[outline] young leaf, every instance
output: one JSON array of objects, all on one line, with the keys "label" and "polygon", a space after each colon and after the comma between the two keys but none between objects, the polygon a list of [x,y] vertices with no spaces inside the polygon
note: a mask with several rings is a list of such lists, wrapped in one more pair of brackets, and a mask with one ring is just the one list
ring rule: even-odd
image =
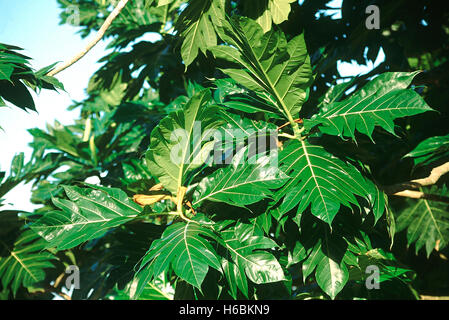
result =
[{"label": "young leaf", "polygon": [[186,104],[184,110],[180,110],[172,113],[161,121],[157,127],[152,131],[150,147],[146,154],[146,158],[148,167],[153,176],[157,177],[164,187],[166,189],[173,193],[177,192],[179,187],[183,186],[189,174],[194,170],[203,165],[207,157],[213,146],[213,142],[209,141],[211,137],[208,133],[217,128],[224,122],[216,116],[219,107],[209,107],[207,104],[211,98],[210,90],[205,89],[195,94]]},{"label": "young leaf", "polygon": [[288,42],[282,32],[272,30],[264,34],[260,26],[253,20],[242,17],[234,17],[228,22],[223,22],[223,27],[219,28],[221,38],[231,46],[217,46],[210,49],[217,59],[236,65],[236,67],[224,67],[222,71],[239,83],[249,89],[265,95],[266,99],[270,99],[278,108],[277,112],[287,120],[293,120],[297,115],[302,105],[306,100],[307,92],[312,80],[312,70],[303,35],[297,36]]}]

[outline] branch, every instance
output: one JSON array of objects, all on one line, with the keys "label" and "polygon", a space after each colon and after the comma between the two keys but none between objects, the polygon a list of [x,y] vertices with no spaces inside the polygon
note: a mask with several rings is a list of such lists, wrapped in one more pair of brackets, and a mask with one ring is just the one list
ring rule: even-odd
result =
[{"label": "branch", "polygon": [[410,190],[426,186],[434,185],[443,175],[449,172],[449,162],[444,163],[444,164],[439,166],[432,169],[430,175],[424,178],[412,180],[408,182],[398,184],[390,186],[384,188],[385,192],[390,195],[406,197],[418,199],[426,199],[438,201],[445,202],[449,203],[449,197],[440,196],[436,195],[426,194],[420,191]]},{"label": "branch", "polygon": [[78,61],[88,53],[103,37],[107,30],[110,26],[116,17],[118,16],[129,0],[120,0],[120,1],[114,10],[110,14],[105,21],[97,33],[95,37],[84,49],[69,60],[65,62],[53,70],[48,73],[47,76],[53,76],[59,73],[72,65]]},{"label": "branch", "polygon": [[432,194],[428,194],[420,191],[409,190],[405,190],[403,191],[397,192],[391,195],[405,197],[416,199],[423,199],[440,202],[449,203],[449,197]]}]

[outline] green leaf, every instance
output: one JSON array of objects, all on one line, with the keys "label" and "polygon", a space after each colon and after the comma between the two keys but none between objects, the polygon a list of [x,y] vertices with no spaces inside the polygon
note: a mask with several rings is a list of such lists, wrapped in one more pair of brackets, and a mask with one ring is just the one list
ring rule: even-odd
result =
[{"label": "green leaf", "polygon": [[53,211],[47,212],[34,224],[30,227],[34,230],[48,242],[48,247],[55,247],[61,250],[72,248],[86,241],[100,237],[110,229],[118,226],[135,218],[142,210],[142,208],[129,199],[125,193],[119,189],[99,187],[91,188],[84,188],[64,186],[64,190],[69,200],[57,198],[53,198],[53,203],[62,211]]},{"label": "green leaf", "polygon": [[319,105],[319,107],[323,107],[331,103],[339,101],[345,93],[353,85],[357,78],[353,78],[352,80],[338,84],[335,85],[330,87],[324,96],[323,99]]},{"label": "green leaf", "polygon": [[[168,275],[164,272],[153,280],[147,283],[138,299],[139,300],[173,300],[175,291],[172,285],[170,284]],[[123,290],[119,290],[118,288],[114,288],[114,292],[109,296],[110,299],[117,300],[128,300],[132,299],[135,295],[135,291],[134,291],[137,286],[137,282],[133,281]]]},{"label": "green leaf", "polygon": [[52,148],[65,152],[74,157],[83,159],[90,160],[91,158],[89,154],[82,150],[82,144],[85,143],[82,139],[82,137],[76,134],[72,128],[68,126],[64,126],[56,121],[54,127],[48,124],[47,125],[48,133],[42,130],[37,128],[27,130],[32,134],[34,138],[42,141],[43,140],[46,142],[49,149]]},{"label": "green leaf", "polygon": [[394,242],[394,236],[396,232],[396,222],[393,211],[387,206],[386,209],[386,218],[388,235],[389,235],[391,241],[390,242],[390,250],[393,246]]},{"label": "green leaf", "polygon": [[342,101],[333,101],[328,104],[324,104],[318,115],[309,120],[304,120],[305,127],[309,129],[319,124],[321,132],[342,137],[350,137],[355,141],[355,129],[371,138],[375,126],[379,126],[394,135],[394,119],[402,117],[415,115],[423,112],[432,110],[420,96],[413,90],[407,88],[418,73],[418,72],[407,73],[399,72],[387,72],[379,76],[372,80],[357,92],[346,99]]},{"label": "green leaf", "polygon": [[229,287],[229,292],[231,296],[237,300],[238,290],[244,294],[244,296],[248,298],[249,289],[248,286],[248,282],[244,266],[241,262],[240,264],[233,263],[231,259],[222,259],[222,268]]},{"label": "green leaf", "polygon": [[274,256],[274,255],[268,252],[256,252],[251,254],[237,257],[242,260],[241,261],[245,267],[245,270],[248,277],[253,283],[260,284],[282,281],[286,280],[284,273],[281,266],[278,261]]},{"label": "green leaf", "polygon": [[242,206],[251,204],[272,197],[272,189],[276,189],[282,186],[288,178],[280,169],[273,165],[273,161],[277,161],[277,152],[273,153],[269,156],[263,156],[256,159],[256,156],[246,160],[248,148],[243,148],[234,157],[231,165],[216,171],[202,180],[197,187],[193,205],[197,205],[205,200],[223,202],[236,206]]},{"label": "green leaf", "polygon": [[[0,80],[7,80],[9,81],[12,74],[14,70],[14,65],[10,64],[4,64],[0,63]],[[0,61],[1,63],[1,59]]]},{"label": "green leaf", "polygon": [[[45,269],[54,268],[54,266],[51,261],[57,258],[49,252],[44,250],[46,245],[45,241],[31,230],[28,230],[23,232],[19,238],[14,242],[14,247],[7,257],[0,257],[0,277],[3,288],[11,287],[13,294],[16,295],[17,291],[21,286],[26,287],[30,287],[44,280],[45,278]],[[0,239],[0,245],[2,242]]]},{"label": "green leaf", "polygon": [[175,291],[171,285],[167,278],[169,278],[165,274],[161,274],[158,278],[147,284],[138,300],[173,300]]},{"label": "green leaf", "polygon": [[[439,251],[448,245],[449,239],[449,224],[448,205],[437,201],[432,201],[425,199],[408,199],[409,206],[402,210],[396,220],[396,233],[406,229],[407,231],[407,239],[408,245],[415,243],[415,249],[417,255],[419,251],[424,245],[428,257],[437,246]],[[448,193],[446,188],[439,189],[435,187],[422,190],[436,195],[447,196]]]},{"label": "green leaf", "polygon": [[225,0],[190,0],[186,9],[181,13],[176,27],[180,34],[184,39],[181,48],[181,55],[184,61],[186,68],[196,59],[200,49],[204,54],[211,47],[217,45],[217,36],[214,28],[220,25],[225,16],[224,5],[225,7]]},{"label": "green leaf", "polygon": [[240,229],[239,224],[236,226],[219,232],[224,241],[220,242],[228,251],[228,256],[224,257],[223,262],[223,267],[224,273],[230,287],[230,293],[235,299],[237,295],[237,288],[246,296],[248,296],[248,284],[246,277],[254,283],[258,284],[271,283],[285,280],[284,271],[276,258],[270,253],[266,251],[260,251],[258,250],[278,248],[277,244],[271,239],[261,236],[255,236],[247,232],[242,233]]},{"label": "green leaf", "polygon": [[[273,149],[277,149],[277,126],[271,123],[249,119],[245,117],[241,117],[222,108],[220,108],[217,117],[221,118],[226,124],[218,129],[223,139],[221,146],[216,146],[216,151],[222,151],[222,155],[225,157],[224,162],[228,163],[232,162],[231,153],[233,154],[245,146],[251,151],[251,154],[258,154],[269,151],[274,152]],[[221,164],[223,161],[220,162],[219,159],[215,160]],[[266,143],[261,143],[260,141],[264,141]]]},{"label": "green leaf", "polygon": [[301,262],[307,258],[308,254],[307,250],[306,249],[303,244],[299,241],[297,241],[292,251],[290,252],[289,250],[287,260],[288,258],[287,268],[291,267],[293,265]]},{"label": "green leaf", "polygon": [[387,195],[376,186],[372,185],[373,188],[374,186],[375,192],[376,194],[374,198],[374,202],[372,210],[375,220],[375,224],[381,218],[386,210],[388,211],[387,206],[388,199]]},{"label": "green leaf", "polygon": [[221,271],[220,261],[215,251],[206,238],[213,239],[217,238],[215,234],[210,229],[203,227],[196,223],[189,222],[187,223],[176,223],[167,227],[160,239],[153,242],[150,248],[143,258],[138,272],[136,276],[138,280],[138,285],[136,290],[135,297],[138,297],[147,283],[171,267],[175,274],[190,284],[201,290],[201,285],[210,267]]},{"label": "green leaf", "polygon": [[403,157],[409,157],[413,158],[415,165],[424,165],[429,163],[440,159],[449,156],[449,135],[444,136],[437,136],[429,138],[419,143],[417,147]]},{"label": "green leaf", "polygon": [[352,204],[360,207],[356,195],[366,199],[372,205],[374,200],[373,192],[375,188],[371,182],[367,181],[355,167],[337,158],[329,153],[321,146],[302,141],[295,141],[288,143],[280,153],[279,163],[284,173],[291,177],[277,194],[277,200],[283,199],[279,208],[282,213],[286,213],[299,204],[295,220],[298,224],[302,213],[310,204],[312,214],[330,225],[342,205],[350,208]]},{"label": "green leaf", "polygon": [[62,83],[58,80],[56,78],[45,75],[39,78],[38,78],[42,83],[43,88],[48,89],[54,90],[58,89],[63,90],[65,91],[63,83]]},{"label": "green leaf", "polygon": [[61,155],[53,153],[48,153],[43,156],[43,151],[36,147],[31,159],[28,163],[24,164],[24,153],[16,154],[11,162],[11,167],[9,176],[1,182],[0,189],[0,197],[2,197],[12,189],[23,182],[28,182],[34,179],[38,179],[49,174],[60,166]]},{"label": "green leaf", "polygon": [[367,267],[375,265],[379,268],[379,283],[392,279],[397,278],[402,279],[400,277],[413,270],[400,266],[399,264],[392,255],[389,255],[381,249],[373,249],[366,252],[365,254],[358,257],[359,263],[359,267],[361,271],[362,275],[361,279],[365,280],[367,275],[366,273]]},{"label": "green leaf", "polygon": [[14,81],[13,83],[4,81],[4,82],[0,83],[0,96],[5,100],[6,100],[20,108],[24,110],[29,109],[35,111],[35,105],[32,97],[26,86],[20,81]]},{"label": "green leaf", "polygon": [[290,12],[290,3],[292,3],[296,1],[294,0],[269,0],[269,10],[270,10],[273,21],[275,24],[279,24],[288,19],[288,16]]},{"label": "green leaf", "polygon": [[216,116],[219,107],[209,107],[207,104],[211,98],[210,90],[205,89],[194,95],[185,105],[184,110],[180,110],[172,113],[161,121],[157,127],[152,131],[150,147],[146,154],[146,158],[148,167],[153,176],[158,178],[165,188],[171,192],[176,193],[179,187],[183,186],[187,179],[189,173],[203,165],[214,145],[213,141],[210,141],[211,136],[207,134],[212,132],[224,122]]},{"label": "green leaf", "polygon": [[288,42],[282,32],[272,30],[264,34],[260,26],[253,20],[242,17],[233,17],[229,22],[223,23],[223,27],[219,28],[221,38],[231,46],[217,46],[210,49],[218,60],[236,65],[236,67],[225,67],[221,70],[242,85],[265,96],[271,104],[277,105],[277,113],[289,121],[296,117],[307,97],[307,91],[313,78],[310,62],[303,35],[299,35]]},{"label": "green leaf", "polygon": [[349,276],[348,270],[343,260],[343,257],[346,251],[347,246],[343,239],[336,236],[332,236],[329,231],[323,229],[323,236],[318,240],[307,258],[303,263],[303,273],[304,281],[315,269],[315,278],[320,288],[333,299],[343,288],[348,280]]},{"label": "green leaf", "polygon": [[272,22],[276,24],[279,24],[287,20],[289,14],[291,9],[290,3],[295,2],[295,0],[254,0],[250,1],[246,1],[243,3],[245,12],[246,15],[256,20],[262,28],[265,33],[270,30],[272,26]]},{"label": "green leaf", "polygon": [[[277,108],[275,104],[271,103],[271,101],[265,97],[261,97],[255,94],[253,94],[244,88],[236,84],[234,80],[230,78],[225,78],[223,79],[219,79],[215,81],[217,88],[215,92],[215,100],[219,103],[227,108],[242,111],[246,113],[254,113],[261,112],[265,113],[268,118],[281,118],[277,112]],[[256,123],[258,122],[254,121],[252,122]]]},{"label": "green leaf", "polygon": [[[350,280],[361,281],[365,281],[369,275],[366,271],[369,266],[375,266],[379,268],[379,283],[395,278],[399,278],[403,275],[411,270],[403,266],[401,266],[392,253],[389,253],[380,248],[373,248],[371,242],[366,234],[362,232],[359,236],[353,237],[352,241],[347,241],[349,250],[346,252],[345,259],[346,263],[354,267],[350,269]],[[351,251],[355,258],[355,263],[353,263],[347,259]]]},{"label": "green leaf", "polygon": [[158,0],[158,1],[157,5],[159,6],[163,6],[171,3],[175,0]]}]

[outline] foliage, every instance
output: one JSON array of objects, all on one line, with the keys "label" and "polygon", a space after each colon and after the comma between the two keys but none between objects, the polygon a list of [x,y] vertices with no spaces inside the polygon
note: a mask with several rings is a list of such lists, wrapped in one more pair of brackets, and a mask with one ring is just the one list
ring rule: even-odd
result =
[{"label": "foliage", "polygon": [[[101,60],[104,64],[93,74],[87,90],[88,98],[71,105],[82,113],[72,126],[48,125],[46,130],[32,129],[34,154],[26,165],[21,154],[14,158],[9,176],[2,172],[1,197],[22,181],[34,183],[32,202],[42,206],[33,212],[0,211],[0,234],[6,238],[0,257],[1,297],[12,298],[48,297],[48,287],[70,264],[80,267],[81,288],[73,291],[72,299],[349,299],[418,298],[426,278],[415,257],[435,258],[445,271],[449,238],[446,176],[424,193],[432,193],[432,199],[403,199],[386,193],[385,186],[407,181],[414,175],[426,176],[433,167],[448,160],[447,104],[443,104],[447,75],[436,72],[446,64],[448,16],[431,34],[439,34],[436,47],[426,40],[417,46],[414,31],[429,32],[417,26],[422,19],[440,21],[449,8],[445,4],[429,17],[420,1],[394,5],[386,1],[377,1],[385,15],[383,30],[364,30],[364,6],[357,1],[343,0],[342,19],[333,19],[323,14],[327,1],[268,0],[264,1],[132,0],[105,33],[113,51]],[[112,9],[113,0],[60,0],[62,23],[71,24],[70,5],[77,5],[81,37],[98,30]],[[337,70],[337,62],[354,59],[361,64],[374,59],[381,46],[387,54],[384,62],[368,74],[346,81]],[[16,54],[17,63],[0,64],[4,82],[12,79],[16,69],[26,67],[27,58]],[[378,267],[380,290],[370,290],[365,286],[369,267]],[[445,279],[443,272],[436,274],[440,294],[449,290],[439,279]],[[34,85],[39,88],[51,80],[37,76]],[[69,290],[59,281],[51,292]],[[156,35],[151,42],[141,38],[149,33]],[[94,176],[99,184],[85,183]],[[16,48],[3,46],[11,55]],[[17,258],[31,265],[13,263]]]},{"label": "foliage", "polygon": [[55,78],[45,75],[52,69],[54,65],[43,68],[36,72],[29,66],[29,62],[30,58],[16,51],[24,50],[16,46],[0,43],[0,106],[6,106],[6,101],[24,110],[30,109],[36,112],[34,100],[28,89],[38,92],[42,89],[46,89],[55,90],[60,89],[64,90],[63,85]]}]

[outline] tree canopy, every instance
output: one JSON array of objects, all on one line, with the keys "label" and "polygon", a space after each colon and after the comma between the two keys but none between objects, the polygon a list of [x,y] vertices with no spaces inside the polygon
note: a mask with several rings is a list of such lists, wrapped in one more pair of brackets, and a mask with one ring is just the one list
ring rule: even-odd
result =
[{"label": "tree canopy", "polygon": [[[1,197],[23,181],[33,183],[32,202],[41,206],[36,211],[0,210],[0,299],[51,299],[56,295],[66,299],[422,299],[437,296],[449,296],[449,219],[448,202],[449,121],[448,98],[449,4],[442,1],[341,1],[341,18],[331,17],[327,0],[254,0],[250,1],[210,0],[59,0],[61,24],[75,24],[81,38],[97,32],[112,51],[101,59],[102,66],[92,74],[84,101],[75,101],[68,108],[82,111],[72,125],[47,125],[47,130],[31,129],[33,154],[27,163],[22,152],[13,158],[10,173],[1,172]],[[0,107],[7,101],[22,109],[37,109],[28,90],[65,89],[57,79],[59,68],[56,64],[35,72],[17,46],[0,43]],[[342,62],[365,64],[375,60],[382,48],[386,59],[368,73],[355,77],[342,77],[337,66]],[[367,5],[376,5],[380,11],[380,29],[366,29]],[[68,266],[79,268],[80,286],[68,295]],[[100,184],[85,183],[89,177],[97,177]],[[88,49],[66,65],[74,64]],[[373,267],[380,277],[372,278]]]}]

